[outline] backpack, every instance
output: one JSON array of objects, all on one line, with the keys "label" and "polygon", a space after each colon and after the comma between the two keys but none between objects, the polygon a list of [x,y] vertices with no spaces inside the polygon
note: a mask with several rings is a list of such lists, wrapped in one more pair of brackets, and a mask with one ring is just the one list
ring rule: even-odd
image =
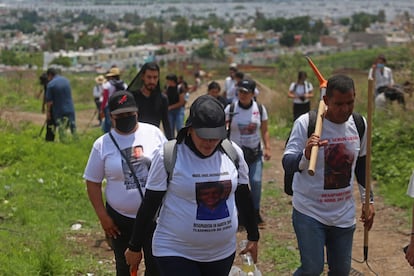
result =
[{"label": "backpack", "polygon": [[[175,139],[167,141],[164,145],[164,166],[167,172],[167,186],[172,178],[173,172],[175,165],[177,154],[177,146],[176,148],[177,140]],[[233,146],[231,141],[227,139],[223,139],[220,145],[222,150],[231,160],[234,164],[237,170],[239,168],[239,157],[237,152]]]},{"label": "backpack", "polygon": [[[231,126],[232,121],[232,117],[235,115],[234,111],[235,107],[235,103],[233,101],[230,105],[229,114],[229,119],[228,126],[227,137],[230,138]],[[256,101],[259,110],[260,116],[260,121],[262,121],[263,107],[263,105],[257,102]]]},{"label": "backpack", "polygon": [[[360,139],[361,141],[365,131],[365,124],[363,118],[359,113],[353,112],[352,114],[358,133]],[[284,192],[288,195],[293,195],[293,191],[292,186],[294,174],[284,172]],[[311,136],[315,129],[316,122],[316,118],[317,114],[315,110],[312,110],[308,112],[309,118],[309,123],[307,131],[307,134],[308,138]],[[290,136],[290,134],[286,141],[285,145],[288,143]]]},{"label": "backpack", "polygon": [[124,81],[120,80],[110,80],[111,85],[115,88],[115,92],[118,91],[124,91],[125,89],[125,85]]}]

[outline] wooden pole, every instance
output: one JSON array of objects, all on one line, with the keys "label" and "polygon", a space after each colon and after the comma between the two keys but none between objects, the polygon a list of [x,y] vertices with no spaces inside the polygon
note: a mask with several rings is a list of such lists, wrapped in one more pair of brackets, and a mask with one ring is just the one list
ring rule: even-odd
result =
[{"label": "wooden pole", "polygon": [[[370,78],[368,81],[368,90],[367,113],[367,117],[366,146],[366,165],[365,188],[365,199],[364,212],[366,219],[370,213],[370,204],[371,182],[371,156],[372,134],[372,124],[373,102],[373,98],[375,83],[374,79]],[[369,232],[367,226],[364,229],[364,246],[363,250],[364,254],[364,261],[366,261],[368,257],[368,242],[369,238],[368,236]]]},{"label": "wooden pole", "polygon": [[[325,95],[327,84],[327,82],[320,72],[316,66],[308,56],[306,56],[306,58],[309,64],[310,65],[319,81],[320,85],[320,99],[316,120],[315,130],[315,134],[319,136],[320,137],[322,133],[323,119],[323,115],[324,117],[326,107],[324,102],[323,100],[323,96]],[[318,144],[312,147],[311,152],[309,165],[308,170],[309,175],[313,176],[315,173],[316,164],[319,148]]]}]

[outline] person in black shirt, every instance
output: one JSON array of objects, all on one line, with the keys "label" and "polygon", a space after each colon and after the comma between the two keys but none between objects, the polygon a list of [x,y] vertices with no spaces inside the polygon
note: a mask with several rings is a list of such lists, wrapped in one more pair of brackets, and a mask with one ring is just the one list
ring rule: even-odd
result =
[{"label": "person in black shirt", "polygon": [[165,93],[168,98],[169,105],[168,108],[168,113],[171,130],[175,137],[175,131],[178,133],[181,128],[182,128],[184,120],[184,111],[185,100],[184,98],[185,94],[182,90],[178,89],[178,80],[176,74],[169,74],[166,76],[167,84],[166,93]]},{"label": "person in black shirt", "polygon": [[160,127],[160,122],[162,121],[164,133],[170,141],[173,137],[173,133],[171,129],[168,117],[168,100],[166,96],[161,93],[159,81],[160,71],[159,66],[153,62],[145,63],[139,72],[128,87],[128,89],[134,96],[139,111],[138,116],[138,121],[148,123]]},{"label": "person in black shirt", "polygon": [[207,90],[207,94],[213,97],[214,97],[222,104],[223,108],[224,109],[227,105],[227,99],[220,95],[221,88],[218,82],[214,81],[213,81],[209,83]]}]

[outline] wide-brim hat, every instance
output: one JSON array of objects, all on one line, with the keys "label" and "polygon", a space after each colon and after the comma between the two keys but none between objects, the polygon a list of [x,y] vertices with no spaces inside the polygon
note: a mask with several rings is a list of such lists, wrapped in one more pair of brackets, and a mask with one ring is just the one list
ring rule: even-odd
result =
[{"label": "wide-brim hat", "polygon": [[97,84],[101,84],[105,82],[105,77],[103,75],[99,75],[99,76],[95,78],[95,80]]},{"label": "wide-brim hat", "polygon": [[105,76],[107,77],[120,76],[120,72],[119,68],[115,67],[112,67],[109,71]]},{"label": "wide-brim hat", "polygon": [[198,136],[203,139],[219,139],[221,140],[227,137],[227,133],[225,121],[225,115],[223,107],[221,103],[215,98],[209,95],[204,95],[197,98],[193,103],[190,108],[190,113],[186,123],[185,127],[178,132],[177,138],[185,135],[189,127],[193,128]]}]

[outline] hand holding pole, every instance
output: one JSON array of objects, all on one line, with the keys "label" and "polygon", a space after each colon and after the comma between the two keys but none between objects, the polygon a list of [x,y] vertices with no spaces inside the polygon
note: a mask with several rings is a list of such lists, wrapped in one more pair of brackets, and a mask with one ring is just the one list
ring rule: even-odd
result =
[{"label": "hand holding pole", "polygon": [[[319,81],[320,87],[320,99],[316,120],[315,130],[315,134],[319,136],[320,137],[322,133],[323,118],[325,111],[326,107],[325,104],[323,100],[323,96],[325,95],[327,84],[327,82],[320,72],[316,66],[308,56],[306,56],[306,58],[309,64],[310,65]],[[309,175],[313,176],[315,174],[316,162],[318,154],[319,147],[320,146],[316,145],[312,147],[311,152],[309,166],[308,171]]]}]

